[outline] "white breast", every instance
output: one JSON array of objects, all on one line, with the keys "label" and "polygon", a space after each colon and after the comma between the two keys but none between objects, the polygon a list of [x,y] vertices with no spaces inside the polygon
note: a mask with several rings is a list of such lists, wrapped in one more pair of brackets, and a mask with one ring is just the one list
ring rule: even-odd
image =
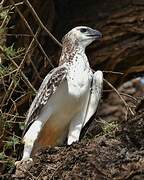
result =
[{"label": "white breast", "polygon": [[70,68],[68,72],[67,78],[68,84],[68,88],[69,94],[76,96],[78,98],[85,95],[86,92],[89,91],[92,78],[92,73],[89,66],[87,59],[87,58],[84,54],[82,55],[78,54],[73,61],[73,63]]}]

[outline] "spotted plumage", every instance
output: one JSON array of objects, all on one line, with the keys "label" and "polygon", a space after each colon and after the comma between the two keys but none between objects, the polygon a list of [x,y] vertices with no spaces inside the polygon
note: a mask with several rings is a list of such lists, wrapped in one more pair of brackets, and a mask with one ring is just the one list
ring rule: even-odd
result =
[{"label": "spotted plumage", "polygon": [[[43,82],[40,88],[42,91],[38,93],[32,104],[28,114],[27,116],[26,123],[27,125],[23,133],[23,137],[30,126],[35,120],[41,112],[41,111],[44,106],[48,101],[51,95],[54,94],[57,88],[65,78],[66,76],[67,71],[66,68],[62,67],[64,68],[56,69],[52,70],[46,77]],[[53,76],[52,76],[48,79],[48,75],[49,76],[53,73]],[[47,78],[48,80],[47,82]]]},{"label": "spotted plumage", "polygon": [[26,121],[26,128],[25,128],[23,140],[25,142],[23,156],[22,160],[25,160],[31,157],[39,148],[44,147],[49,145],[54,146],[61,144],[67,139],[67,144],[71,144],[74,142],[79,140],[80,133],[85,124],[87,123],[96,110],[101,94],[103,78],[102,72],[98,71],[93,74],[89,65],[87,57],[85,53],[85,49],[89,44],[95,40],[100,38],[102,34],[98,31],[84,26],[80,26],[73,29],[65,35],[62,41],[63,45],[62,52],[59,63],[59,66],[51,71],[45,78],[29,110]]}]

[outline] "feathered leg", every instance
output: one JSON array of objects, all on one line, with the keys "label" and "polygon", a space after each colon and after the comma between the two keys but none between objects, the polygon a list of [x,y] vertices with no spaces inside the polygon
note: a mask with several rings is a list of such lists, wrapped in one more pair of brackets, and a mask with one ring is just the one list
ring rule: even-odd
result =
[{"label": "feathered leg", "polygon": [[77,113],[76,115],[72,120],[70,124],[68,136],[67,144],[70,145],[74,142],[79,140],[80,133],[82,128],[83,124],[84,117],[82,116],[82,112]]},{"label": "feathered leg", "polygon": [[28,158],[30,158],[31,153],[36,139],[37,139],[39,133],[41,129],[42,122],[37,120],[31,125],[31,126],[26,133],[23,139],[25,146],[24,144],[24,148],[22,160],[24,160]]},{"label": "feathered leg", "polygon": [[84,122],[87,110],[87,106],[89,102],[90,92],[91,91],[87,91],[86,95],[85,93],[85,98],[84,98],[82,103],[81,106],[80,110],[72,119],[70,123],[69,129],[68,136],[67,144],[69,145],[76,141],[78,141],[80,136],[80,133],[82,129]]},{"label": "feathered leg", "polygon": [[18,161],[14,164],[17,166],[19,166],[22,162],[27,161],[32,161],[32,158],[30,158],[32,150],[33,150],[33,148],[35,141],[36,140],[38,135],[41,128],[41,121],[36,120],[30,127],[28,131],[26,133],[23,139],[24,145],[23,156],[21,161]]}]

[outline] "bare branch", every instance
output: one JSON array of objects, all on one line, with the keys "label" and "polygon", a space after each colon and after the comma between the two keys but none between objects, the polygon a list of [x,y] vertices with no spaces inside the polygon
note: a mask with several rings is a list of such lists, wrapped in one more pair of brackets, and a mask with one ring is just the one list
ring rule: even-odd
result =
[{"label": "bare branch", "polygon": [[114,74],[122,75],[125,74],[121,72],[109,71],[102,71],[103,73],[107,73]]},{"label": "bare branch", "polygon": [[134,114],[134,112],[132,110],[123,98],[114,86],[105,79],[103,80],[115,91],[122,101],[127,109],[130,111],[133,116]]},{"label": "bare branch", "polygon": [[5,1],[6,0],[2,0],[0,3],[0,6],[4,6],[3,5]]},{"label": "bare branch", "polygon": [[15,8],[21,18],[24,22],[27,27],[35,40],[37,43],[40,49],[49,62],[49,64],[53,67],[54,67],[51,61],[48,57],[44,50],[43,49],[37,38],[34,34],[29,24],[18,8],[16,7],[14,1],[12,0],[9,1],[11,2],[14,7],[15,5]]},{"label": "bare branch", "polygon": [[42,22],[34,9],[28,0],[24,0],[24,1],[31,10],[33,15],[38,22],[41,27],[42,28],[47,32],[50,38],[54,40],[54,43],[55,41],[57,45],[58,44],[61,48],[62,46],[62,45],[50,32]]},{"label": "bare branch", "polygon": [[[21,74],[27,86],[35,92],[36,92],[36,90],[33,86],[29,81],[28,79],[22,71],[20,71]],[[17,68],[20,67],[14,62],[16,61],[12,61],[14,60],[8,56],[7,55],[4,51],[2,47],[0,45],[0,49],[3,54],[11,61],[13,65]]]},{"label": "bare branch", "polygon": [[[138,101],[137,98],[134,97],[130,95],[125,93],[119,92],[119,94],[130,98],[137,102]],[[103,92],[115,92],[114,88],[113,90],[103,90]]]},{"label": "bare branch", "polygon": [[[108,73],[113,74],[121,75],[125,74],[121,72],[109,71],[105,71],[105,70],[101,72],[106,73]],[[97,72],[95,70],[91,68],[92,71],[95,72]]]}]

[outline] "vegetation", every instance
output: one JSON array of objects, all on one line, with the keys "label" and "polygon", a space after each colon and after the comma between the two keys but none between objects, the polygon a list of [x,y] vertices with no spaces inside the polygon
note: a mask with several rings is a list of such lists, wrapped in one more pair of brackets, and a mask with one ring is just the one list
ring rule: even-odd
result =
[{"label": "vegetation", "polygon": [[20,143],[21,141],[21,137],[16,135],[17,132],[13,129],[16,127],[20,129],[24,128],[22,126],[24,117],[20,117],[18,112],[15,109],[12,114],[11,110],[15,108],[14,107],[15,103],[15,99],[13,98],[11,93],[12,91],[17,92],[22,91],[22,88],[20,88],[21,84],[21,78],[17,72],[18,71],[17,69],[12,62],[16,60],[20,60],[23,57],[24,53],[24,48],[16,48],[14,44],[14,43],[11,45],[7,47],[6,44],[7,25],[10,20],[11,14],[12,12],[10,7],[8,6],[3,8],[1,5],[0,14],[0,38],[1,36],[0,45],[0,61],[1,59],[0,66],[0,99],[1,103],[0,110],[0,160],[0,171],[4,171],[10,173],[11,173],[14,167],[14,163],[17,157],[17,147]]}]

